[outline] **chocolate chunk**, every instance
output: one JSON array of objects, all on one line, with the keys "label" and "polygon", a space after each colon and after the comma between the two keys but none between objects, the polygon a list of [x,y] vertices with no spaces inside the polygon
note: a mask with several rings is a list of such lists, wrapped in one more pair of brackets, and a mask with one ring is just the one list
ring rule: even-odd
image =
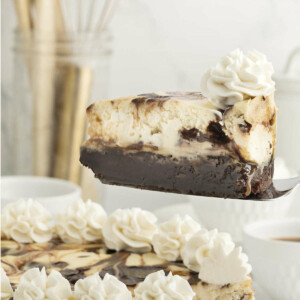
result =
[{"label": "chocolate chunk", "polygon": [[94,103],[91,104],[87,107],[86,112],[87,112],[91,111],[94,105]]},{"label": "chocolate chunk", "polygon": [[62,274],[63,278],[64,277],[72,284],[74,285],[75,284],[77,280],[85,278],[84,270],[85,272],[88,268],[88,267],[86,268],[78,268],[73,270],[71,269],[64,269],[59,272]]},{"label": "chocolate chunk", "polygon": [[55,267],[62,268],[66,268],[64,267],[68,266],[68,263],[61,261],[57,261],[59,262],[55,262],[51,264]]},{"label": "chocolate chunk", "polygon": [[140,150],[142,149],[144,144],[142,144],[144,143],[140,141],[139,143],[133,144],[127,147],[126,149],[129,150]]},{"label": "chocolate chunk", "polygon": [[206,134],[202,133],[202,132],[195,128],[189,129],[184,129],[180,132],[181,138],[185,140],[192,141],[194,140],[198,142],[210,142],[214,144],[226,144],[230,142],[230,140],[223,131],[222,127],[219,123],[215,122],[211,122],[208,127],[208,133]]},{"label": "chocolate chunk", "polygon": [[208,129],[208,131],[211,135],[211,140],[213,143],[220,144],[225,144],[230,142],[230,140],[223,130],[222,126],[220,123],[216,122],[210,122],[210,123],[207,129]]},{"label": "chocolate chunk", "polygon": [[193,129],[184,129],[180,132],[181,138],[185,140],[192,141],[194,140],[198,142],[204,142],[209,140],[210,136],[205,134],[204,134],[197,129],[195,128],[191,128]]},{"label": "chocolate chunk", "polygon": [[252,127],[252,125],[245,120],[244,119],[244,123],[243,124],[239,124],[239,126],[240,130],[244,133],[249,133]]}]

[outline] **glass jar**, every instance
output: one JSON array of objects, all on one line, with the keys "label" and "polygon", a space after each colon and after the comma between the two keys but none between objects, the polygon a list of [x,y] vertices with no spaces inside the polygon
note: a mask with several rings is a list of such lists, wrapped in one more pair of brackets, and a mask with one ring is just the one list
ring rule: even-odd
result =
[{"label": "glass jar", "polygon": [[11,155],[13,169],[12,174],[28,174],[42,176],[52,176],[69,180],[78,183],[82,183],[83,170],[79,162],[80,146],[85,138],[86,124],[86,108],[92,102],[107,97],[107,92],[111,51],[111,35],[106,31],[97,36],[91,33],[61,34],[57,36],[46,35],[40,36],[33,32],[22,33],[16,30],[14,44],[14,65],[13,94],[10,112],[10,136],[13,147]]}]

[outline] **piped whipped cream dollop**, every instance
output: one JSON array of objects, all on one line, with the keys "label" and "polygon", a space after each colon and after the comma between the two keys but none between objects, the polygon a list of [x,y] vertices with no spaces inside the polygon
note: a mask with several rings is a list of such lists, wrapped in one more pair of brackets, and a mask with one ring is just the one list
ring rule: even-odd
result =
[{"label": "piped whipped cream dollop", "polygon": [[231,236],[227,233],[221,233],[216,229],[208,231],[207,229],[202,229],[192,236],[183,247],[181,251],[181,256],[185,265],[190,269],[196,272],[200,271],[202,263],[205,258],[210,256],[211,250],[220,245],[225,249],[226,253],[232,251],[235,246],[234,242],[232,241]]},{"label": "piped whipped cream dollop", "polygon": [[131,292],[128,290],[127,286],[115,277],[107,273],[102,280],[97,272],[95,274],[87,277],[83,279],[79,279],[75,284],[74,289],[74,294],[73,296],[75,300],[131,300],[132,298]]},{"label": "piped whipped cream dollop", "polygon": [[12,239],[18,242],[23,243],[33,243],[31,242],[41,243],[48,242],[52,237],[52,216],[38,201],[31,199],[26,200],[22,199],[13,203],[12,203],[5,206],[2,212],[1,219],[1,233],[8,239]]},{"label": "piped whipped cream dollop", "polygon": [[175,261],[181,258],[180,252],[182,248],[191,236],[195,233],[201,229],[200,225],[189,216],[187,214],[183,219],[178,215],[176,215],[168,221],[163,223],[159,225],[158,233],[154,235],[152,243],[153,243],[154,250],[158,256],[165,259],[169,261]]},{"label": "piped whipped cream dollop", "polygon": [[181,252],[184,264],[193,271],[199,272],[199,278],[203,281],[211,284],[224,285],[230,283],[241,282],[248,279],[248,275],[251,271],[251,267],[248,263],[248,256],[240,251],[242,251],[241,247],[236,247],[229,234],[220,232],[215,229],[210,231],[202,229],[190,238],[183,248]]},{"label": "piped whipped cream dollop", "polygon": [[172,275],[171,271],[167,276],[166,276],[163,270],[153,273],[149,274],[144,281],[140,283],[134,291],[135,296],[134,300],[150,300],[161,299],[184,300],[192,300],[195,294],[192,289],[188,281],[177,275]]},{"label": "piped whipped cream dollop", "polygon": [[269,96],[275,91],[275,84],[271,77],[274,72],[272,64],[267,59],[265,55],[255,50],[250,51],[245,54],[239,49],[237,49],[222,57],[215,67],[210,68],[204,75],[201,81],[201,89],[203,94],[211,100],[213,104],[219,108],[223,109],[234,104],[238,101],[246,100],[247,99],[258,96]]},{"label": "piped whipped cream dollop", "polygon": [[214,284],[220,285],[224,285],[230,283],[241,282],[249,279],[249,274],[252,269],[250,264],[248,264],[248,258],[246,254],[242,252],[242,247],[235,247],[232,251],[228,252],[226,250],[222,245],[219,245],[210,251],[210,255],[203,260],[199,273],[199,277],[202,281]]},{"label": "piped whipped cream dollop", "polygon": [[69,300],[72,296],[72,292],[71,287],[69,281],[62,276],[58,271],[52,270],[49,276],[47,276],[45,269],[40,270],[37,268],[32,268],[25,272],[22,276],[19,284],[15,292],[14,300]]},{"label": "piped whipped cream dollop", "polygon": [[71,204],[67,207],[66,211],[58,214],[56,220],[56,231],[60,238],[66,243],[79,243],[92,242],[103,239],[102,229],[107,217],[106,213],[100,204],[91,201],[90,199],[85,202],[81,199],[78,199]]},{"label": "piped whipped cream dollop", "polygon": [[13,298],[13,290],[10,283],[9,279],[6,274],[6,273],[2,267],[1,268],[1,300],[8,300],[12,298]]},{"label": "piped whipped cream dollop", "polygon": [[118,251],[123,250],[131,251],[140,253],[152,251],[152,240],[153,236],[157,231],[156,223],[157,219],[155,215],[148,211],[143,210],[139,208],[133,208],[129,209],[119,209],[109,216],[103,227],[103,234],[105,243],[107,247]]}]

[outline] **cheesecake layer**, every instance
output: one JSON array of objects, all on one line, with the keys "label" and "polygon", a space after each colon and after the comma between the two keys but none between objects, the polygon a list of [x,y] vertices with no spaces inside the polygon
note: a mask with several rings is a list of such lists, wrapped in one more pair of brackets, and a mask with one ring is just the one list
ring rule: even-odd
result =
[{"label": "cheesecake layer", "polygon": [[[224,111],[217,108],[206,98],[197,92],[173,92],[175,93],[146,94],[113,100],[105,100],[94,103],[86,110],[89,124],[88,132],[91,141],[95,139],[100,139],[104,142],[116,147],[125,148],[142,143],[144,150],[152,151],[164,155],[170,155],[178,157],[183,156],[193,157],[199,155],[228,155],[235,156],[239,155],[241,159],[258,164],[265,164],[269,162],[274,152],[276,128],[276,111],[273,96],[265,97],[259,96],[252,99],[238,102]],[[192,135],[185,138],[185,132],[198,132],[194,139]],[[234,145],[234,149],[227,147],[230,140]],[[89,140],[84,144],[89,147]]]},{"label": "cheesecake layer", "polygon": [[96,176],[105,183],[131,186],[149,189],[190,194],[223,197],[245,198],[262,193],[271,185],[273,172],[273,158],[275,145],[276,127],[276,109],[272,95],[267,97],[260,96],[247,100],[237,102],[225,110],[221,110],[216,107],[206,98],[196,92],[144,94],[138,96],[98,102],[90,106],[87,110],[89,125],[88,133],[90,137],[81,148],[81,163],[93,170]]},{"label": "cheesecake layer", "polygon": [[22,244],[12,241],[2,240],[2,251],[1,264],[14,288],[16,288],[22,275],[29,269],[35,267],[45,267],[48,274],[53,270],[57,270],[73,285],[77,280],[98,272],[102,278],[107,273],[115,276],[129,287],[132,292],[138,283],[143,281],[148,274],[161,270],[179,275],[188,281],[196,294],[195,300],[200,299],[215,300],[219,299],[238,300],[247,300],[254,299],[254,292],[252,288],[252,280],[250,279],[240,283],[234,283],[221,286],[210,284],[203,282],[198,278],[198,274],[187,269],[181,261],[175,262],[169,262],[160,258],[153,253],[137,254],[123,251],[119,252],[108,250],[102,243],[85,245],[71,244],[61,244],[58,240],[43,244]]}]

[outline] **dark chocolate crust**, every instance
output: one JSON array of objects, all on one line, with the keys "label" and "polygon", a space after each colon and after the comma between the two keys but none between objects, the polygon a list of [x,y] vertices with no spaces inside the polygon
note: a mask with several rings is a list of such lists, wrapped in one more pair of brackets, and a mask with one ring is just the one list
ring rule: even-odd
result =
[{"label": "dark chocolate crust", "polygon": [[[273,161],[262,169],[257,165],[241,161],[229,156],[211,156],[203,157],[201,156],[191,159],[183,157],[177,158],[171,156],[165,156],[151,151],[133,150],[104,146],[97,148],[83,146],[81,149],[81,155],[80,160],[83,165],[92,169],[96,177],[100,179],[103,183],[135,187],[145,189],[187,194],[228,198],[237,198],[242,199],[247,198],[262,199],[261,194],[272,184],[273,168]],[[270,193],[267,193],[268,197],[270,197]]]}]

